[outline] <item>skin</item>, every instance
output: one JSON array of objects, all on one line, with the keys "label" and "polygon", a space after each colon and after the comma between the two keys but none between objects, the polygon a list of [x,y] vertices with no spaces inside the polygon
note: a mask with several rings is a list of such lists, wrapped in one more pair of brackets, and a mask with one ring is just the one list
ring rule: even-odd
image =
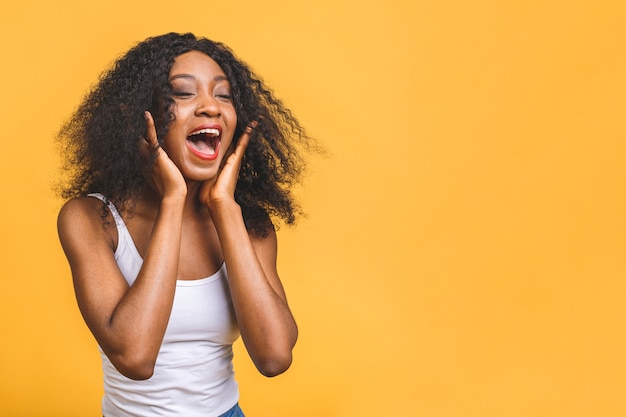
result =
[{"label": "skin", "polygon": [[[249,141],[253,126],[249,126],[234,146],[233,137],[238,117],[229,96],[230,86],[218,64],[202,52],[192,51],[179,56],[171,69],[170,78],[174,92],[176,118],[163,140],[163,148],[159,147],[152,116],[146,112],[146,134],[140,145],[146,156],[152,147],[158,151],[156,163],[147,175],[149,184],[136,202],[132,216],[124,219],[144,262],[134,284],[128,286],[114,259],[118,233],[114,224],[102,224],[101,201],[91,197],[79,197],[66,202],[59,213],[58,226],[59,237],[71,268],[78,305],[87,324],[97,341],[116,368],[127,377],[140,380],[151,377],[171,311],[177,280],[199,279],[214,274],[224,261],[228,271],[228,283],[241,336],[252,360],[263,375],[274,376],[283,372],[290,366],[297,335],[296,323],[290,311],[276,267],[277,237],[272,229],[265,238],[247,233],[239,205],[235,202],[234,192],[243,155]],[[197,126],[217,123],[222,129],[219,153],[215,161],[197,158],[187,147],[186,138]]]}]

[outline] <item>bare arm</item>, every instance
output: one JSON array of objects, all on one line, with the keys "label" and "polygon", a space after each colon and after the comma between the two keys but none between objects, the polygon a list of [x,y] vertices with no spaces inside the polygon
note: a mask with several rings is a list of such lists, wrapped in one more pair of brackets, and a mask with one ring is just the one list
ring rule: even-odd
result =
[{"label": "bare arm", "polygon": [[133,379],[146,379],[152,375],[154,363],[160,347],[171,309],[176,281],[180,228],[180,217],[176,204],[163,204],[159,212],[142,268],[134,284],[129,288],[115,261],[113,249],[104,233],[98,200],[95,205],[87,200],[93,198],[87,197],[67,202],[59,214],[58,223],[59,237],[71,267],[77,301],[85,321],[99,344],[117,369],[126,376]]},{"label": "bare arm", "polygon": [[297,327],[288,305],[276,268],[276,235],[273,230],[266,238],[254,237],[250,238],[245,228],[239,207],[230,206],[214,210],[213,214],[228,271],[229,283],[236,315],[244,343],[254,363],[261,373],[266,376],[274,376],[283,372],[290,366],[292,359],[292,351],[297,338]]},{"label": "bare arm", "polygon": [[[85,321],[99,344],[116,368],[127,377],[134,379],[145,379],[151,376],[169,318],[173,301],[178,267],[182,225],[182,216],[186,187],[179,172],[161,149],[152,179],[163,195],[141,269],[133,285],[129,288],[114,259],[114,247],[103,225],[101,214],[101,203],[93,198],[85,197],[68,201],[61,210],[58,219],[59,237],[71,267],[78,304]],[[151,117],[147,123],[152,132],[147,135],[150,142],[157,143]]]},{"label": "bare arm", "polygon": [[285,371],[290,366],[292,359],[292,350],[297,340],[297,326],[288,306],[285,294],[277,272],[276,264],[277,252],[277,241],[275,232],[271,230],[266,238],[249,235],[245,227],[240,206],[234,200],[234,190],[242,156],[249,141],[249,129],[241,138],[233,154],[229,157],[216,182],[210,189],[201,191],[200,199],[206,204],[210,211],[217,230],[225,262],[227,267],[231,294],[239,327],[245,345],[258,370],[265,376],[275,376]]}]

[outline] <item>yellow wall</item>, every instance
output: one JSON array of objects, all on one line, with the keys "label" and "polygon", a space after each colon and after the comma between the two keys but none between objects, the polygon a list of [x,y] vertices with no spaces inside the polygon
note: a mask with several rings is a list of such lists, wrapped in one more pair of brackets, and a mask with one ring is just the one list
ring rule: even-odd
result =
[{"label": "yellow wall", "polygon": [[623,331],[626,308],[626,126],[626,7],[622,1],[363,0],[194,2],[137,1],[66,2],[65,6],[42,0],[27,0],[2,6],[0,14],[1,89],[0,216],[2,283],[0,294],[0,416],[98,416],[101,391],[99,355],[75,305],[68,269],[56,238],[55,221],[60,202],[48,191],[57,164],[52,136],[103,67],[138,40],[168,31],[190,31],[228,43],[265,78],[333,155],[314,161],[302,200],[309,215],[297,228],[280,230],[280,269],[302,332],[291,371],[271,381],[257,375],[238,344],[236,365],[244,407],[250,417],[389,416],[626,416],[626,338]]}]

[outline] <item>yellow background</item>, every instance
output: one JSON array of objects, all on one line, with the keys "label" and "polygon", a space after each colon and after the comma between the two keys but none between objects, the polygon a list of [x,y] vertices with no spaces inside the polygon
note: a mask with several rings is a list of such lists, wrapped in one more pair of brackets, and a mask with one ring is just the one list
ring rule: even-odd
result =
[{"label": "yellow background", "polygon": [[97,349],[76,308],[68,268],[57,241],[55,223],[60,201],[49,191],[58,163],[52,136],[105,66],[140,39],[170,31],[190,31],[227,43],[259,73],[333,155],[314,159],[301,197],[308,216],[295,228],[280,229],[280,269],[301,333],[291,370],[273,380],[258,375],[238,343],[235,362],[244,408],[249,416],[455,416],[626,416],[626,279],[626,127],[626,7],[622,1],[364,0],[193,2],[138,1],[60,2],[26,0],[3,5],[0,15],[1,56],[0,243],[2,286],[0,293],[0,416],[98,416],[101,393],[100,366]]}]

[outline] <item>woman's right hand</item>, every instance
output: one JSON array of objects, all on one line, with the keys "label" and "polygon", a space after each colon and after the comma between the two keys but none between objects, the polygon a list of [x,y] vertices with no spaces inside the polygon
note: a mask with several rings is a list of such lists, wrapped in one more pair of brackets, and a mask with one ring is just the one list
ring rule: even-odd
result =
[{"label": "woman's right hand", "polygon": [[142,144],[144,155],[147,159],[151,152],[157,152],[156,160],[147,176],[147,179],[160,195],[162,199],[171,196],[186,196],[187,190],[187,185],[181,172],[161,147],[157,139],[157,134],[153,118],[150,112],[146,111],[144,114],[146,122],[146,129]]}]

